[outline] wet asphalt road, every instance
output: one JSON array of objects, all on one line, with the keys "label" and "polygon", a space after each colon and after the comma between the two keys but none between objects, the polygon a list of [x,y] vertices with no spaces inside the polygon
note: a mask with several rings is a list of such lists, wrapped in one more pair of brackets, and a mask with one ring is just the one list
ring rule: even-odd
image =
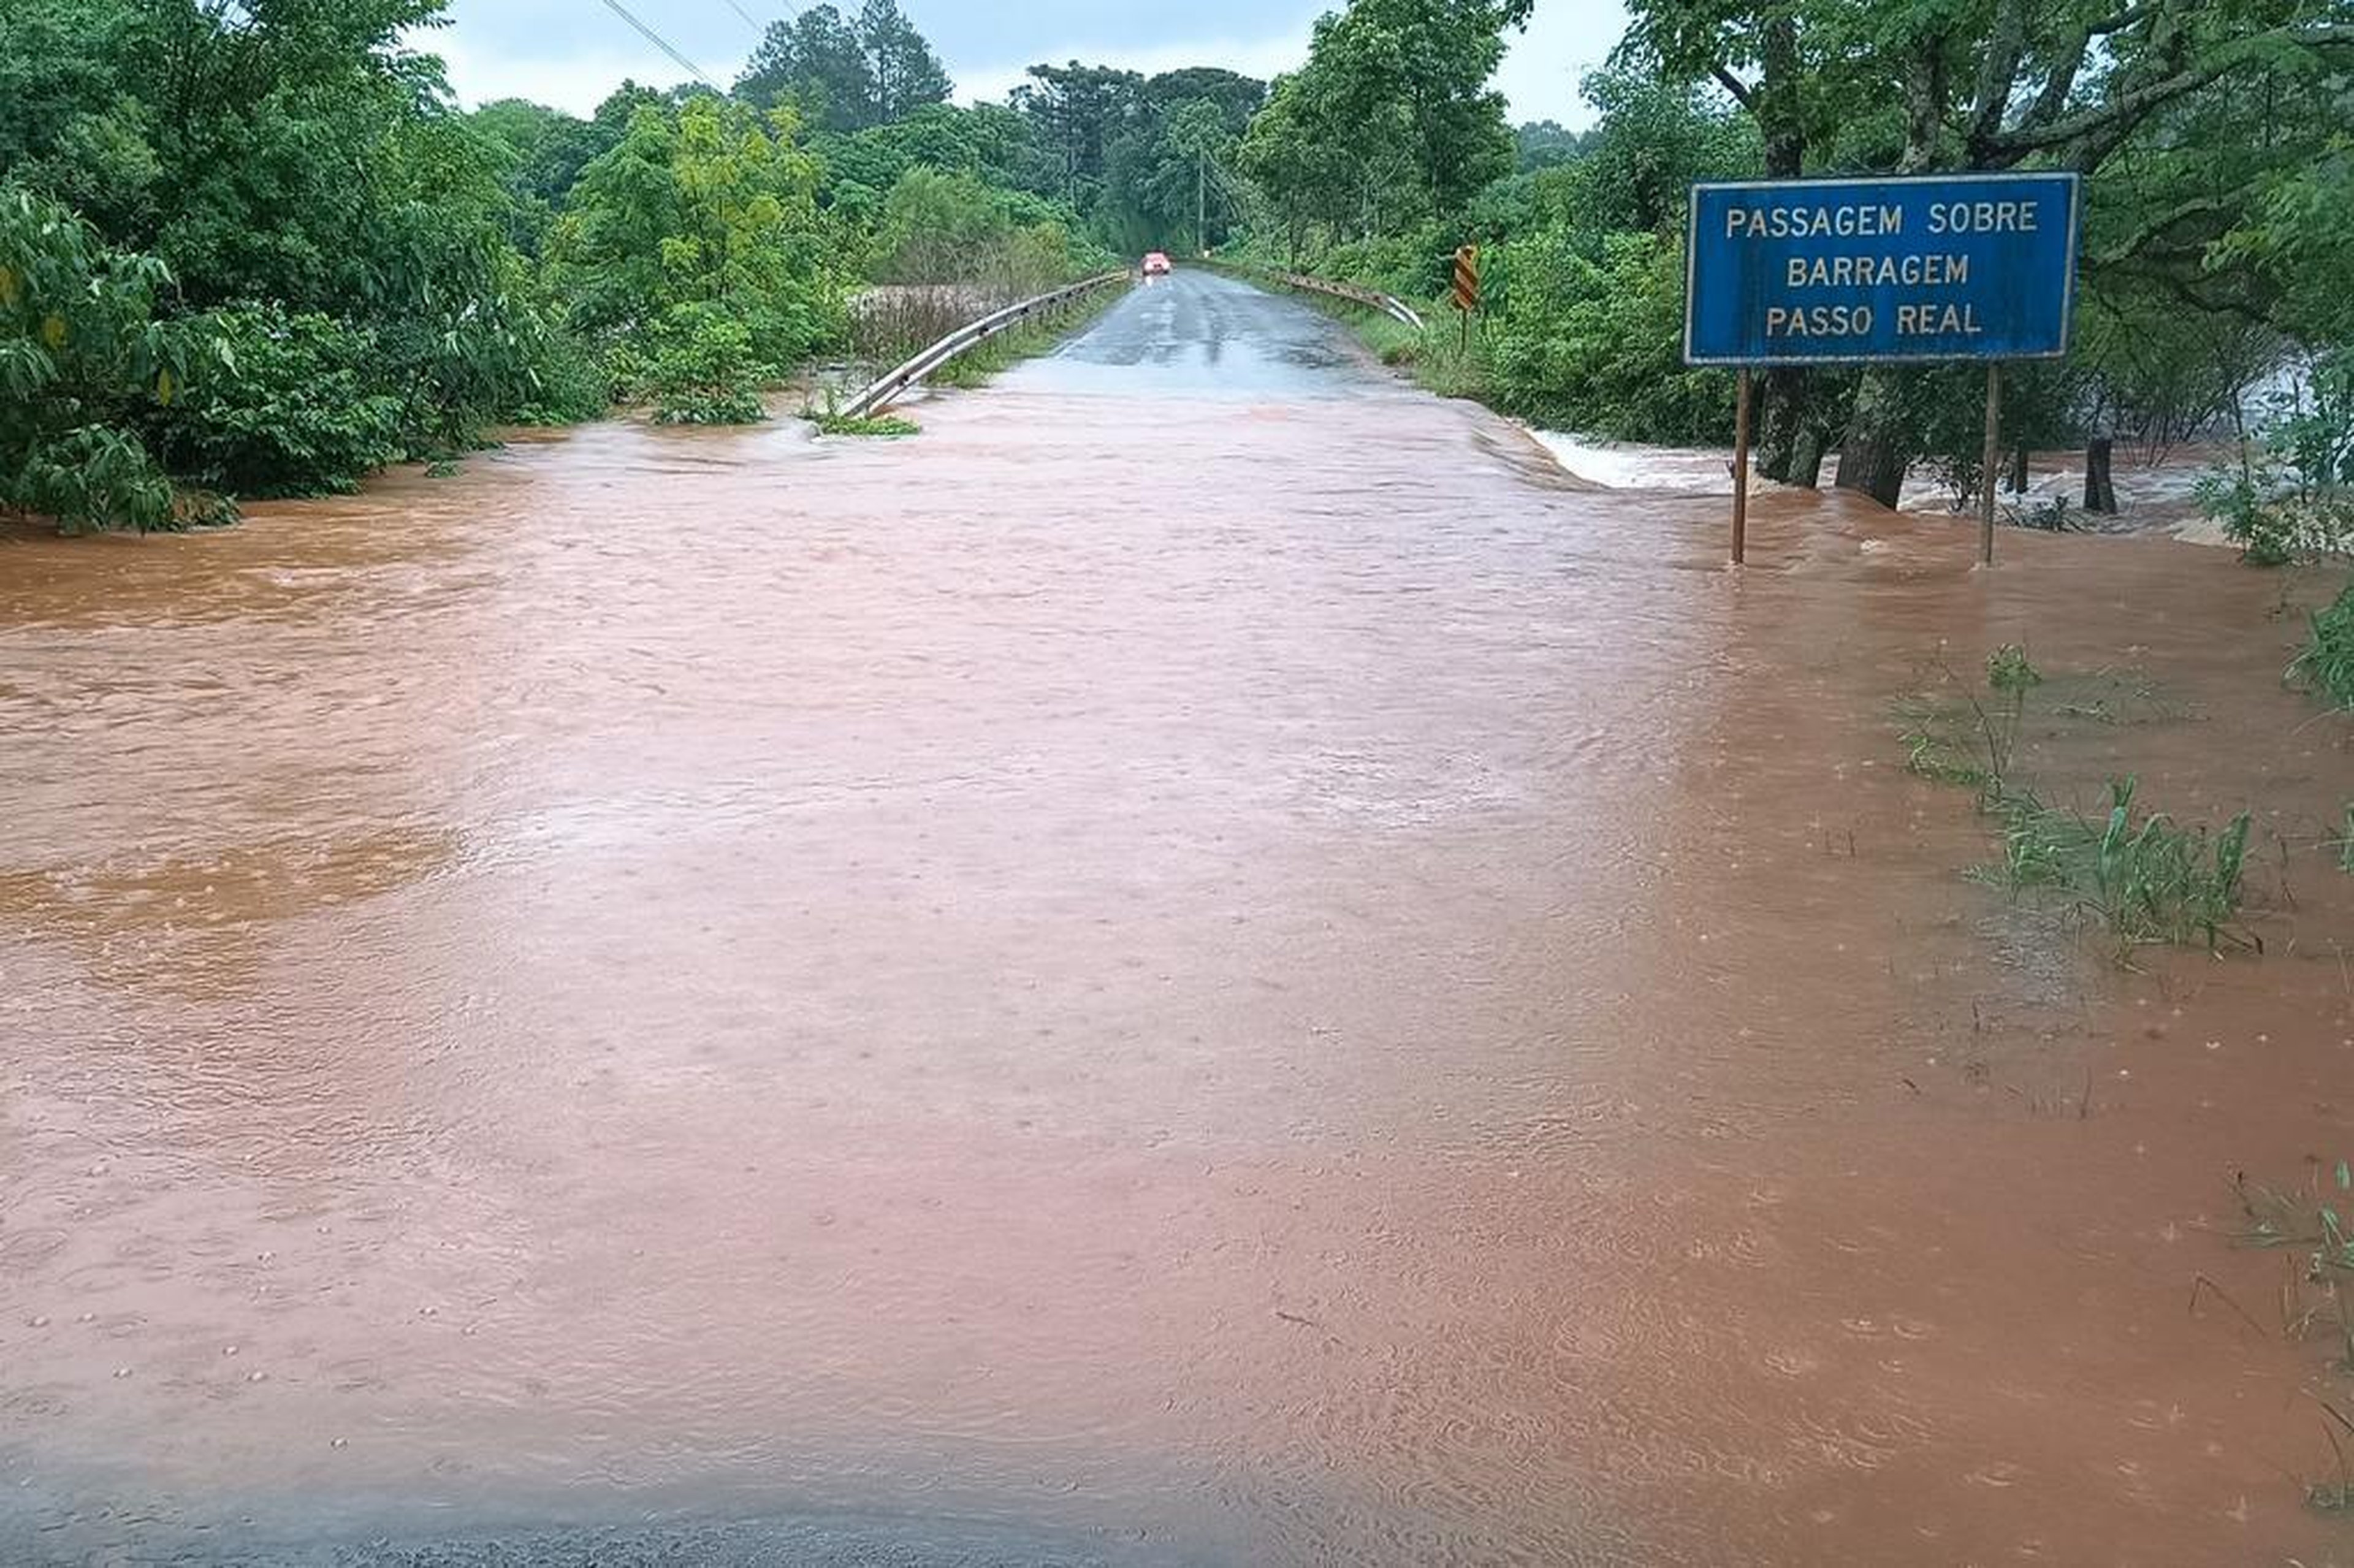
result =
[{"label": "wet asphalt road", "polygon": [[1363,375],[1363,355],[1340,323],[1296,301],[1199,269],[1182,269],[1168,276],[1144,281],[1084,333],[1055,352],[1013,373],[1030,390],[1134,396],[1180,396],[1253,399],[1342,396],[1384,385]]}]

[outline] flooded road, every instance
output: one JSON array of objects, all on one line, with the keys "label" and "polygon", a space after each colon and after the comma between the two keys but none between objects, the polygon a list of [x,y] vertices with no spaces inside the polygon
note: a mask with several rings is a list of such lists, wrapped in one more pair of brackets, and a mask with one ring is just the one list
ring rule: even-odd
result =
[{"label": "flooded road", "polygon": [[[1721,503],[1583,492],[1505,423],[1390,380],[1310,311],[1185,273],[1132,296],[1063,354],[915,409],[927,433],[897,444],[603,425],[186,540],[0,541],[0,1562],[646,1562],[2217,1564],[2354,1562],[2354,1532],[2303,1506],[2329,1463],[2315,1400],[2345,1391],[2323,1347],[2274,1332],[2284,1257],[2232,1249],[2234,1171],[2288,1186],[2351,1152],[2354,897],[2314,846],[2354,782],[2347,731],[2277,685],[2297,629],[2278,578],[2163,543],[2005,537],[2006,567],[1973,575],[1974,531],[1804,497],[1760,503],[1747,573],[1723,570]],[[1905,776],[1894,701],[2015,640],[2052,673],[2135,671],[2148,714],[2039,716],[2030,744],[2053,795],[2131,768],[2152,800],[2195,821],[2256,806],[2263,959],[2142,953],[2133,972],[1959,874],[1989,853],[1966,797]]]}]

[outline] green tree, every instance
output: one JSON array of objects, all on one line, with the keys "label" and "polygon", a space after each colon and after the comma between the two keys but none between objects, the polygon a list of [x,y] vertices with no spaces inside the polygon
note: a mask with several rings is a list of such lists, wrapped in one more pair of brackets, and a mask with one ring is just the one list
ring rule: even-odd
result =
[{"label": "green tree", "polygon": [[1267,107],[1255,117],[1239,151],[1239,164],[1264,198],[1283,238],[1284,252],[1291,266],[1302,265],[1317,231],[1331,236],[1356,223],[1364,209],[1359,189],[1368,176],[1373,137],[1365,135],[1354,145],[1336,136],[1328,106],[1316,93],[1320,80],[1302,73],[1277,79]]},{"label": "green tree", "polygon": [[609,135],[606,126],[524,100],[509,99],[487,103],[465,118],[473,131],[499,152],[504,182],[512,202],[510,228],[517,246],[527,253],[535,253],[546,225],[588,163],[610,146],[619,130]]},{"label": "green tree", "polygon": [[678,138],[674,111],[643,105],[636,109],[620,141],[585,167],[547,238],[548,270],[556,294],[566,301],[569,323],[591,340],[607,342],[649,331],[673,300],[662,249],[664,238],[685,228],[684,200],[673,165]]},{"label": "green tree", "polygon": [[847,183],[874,192],[886,192],[913,166],[973,173],[1005,189],[1047,194],[1058,184],[1041,165],[1026,119],[1004,105],[982,105],[967,108],[937,103],[919,108],[903,119],[847,135],[819,135],[811,145],[823,165],[826,192],[831,195]]},{"label": "green tree", "polygon": [[865,0],[855,28],[874,85],[874,109],[877,123],[896,122],[923,107],[945,102],[952,92],[952,83],[932,47],[907,18],[896,0]]},{"label": "green tree", "polygon": [[854,132],[880,122],[878,86],[864,37],[832,4],[811,5],[792,18],[772,22],[734,88],[737,95],[763,109],[792,104],[810,124],[834,132]]},{"label": "green tree", "polygon": [[1530,174],[1558,166],[1575,160],[1582,149],[1582,139],[1553,120],[1522,124],[1514,130],[1517,173]]},{"label": "green tree", "polygon": [[161,528],[175,522],[175,491],[139,435],[139,423],[150,411],[168,406],[211,361],[214,349],[200,334],[158,317],[172,281],[168,269],[153,258],[111,250],[85,222],[49,198],[0,184],[0,503],[53,519],[64,532],[118,526]]},{"label": "green tree", "polygon": [[1218,103],[1207,99],[1193,99],[1176,105],[1167,115],[1166,146],[1176,160],[1181,200],[1184,175],[1190,166],[1193,195],[1193,234],[1196,249],[1207,252],[1211,243],[1208,223],[1211,170],[1227,163],[1235,139]]},{"label": "green tree", "polygon": [[736,95],[763,109],[790,104],[798,108],[805,122],[825,132],[850,133],[896,122],[928,106],[946,103],[953,87],[935,51],[894,0],[865,0],[854,21],[832,4],[813,5],[791,18],[771,22],[735,87]]},{"label": "green tree", "polygon": [[723,372],[748,383],[800,359],[842,328],[844,278],[832,261],[816,200],[818,164],[797,141],[798,122],[790,108],[762,113],[705,94],[676,109],[641,107],[620,144],[588,165],[547,240],[552,289],[568,302],[571,324],[629,366],[659,361],[675,367],[703,410],[745,408],[753,400],[712,390]]},{"label": "green tree", "polygon": [[1311,227],[1321,226],[1328,239],[1401,236],[1424,226],[1458,218],[1479,191],[1513,169],[1514,153],[1501,96],[1488,86],[1503,55],[1503,31],[1517,19],[1514,6],[1493,0],[1352,0],[1344,10],[1318,20],[1305,66],[1279,80],[1243,145],[1242,164],[1258,183],[1296,250]]},{"label": "green tree", "polygon": [[1556,229],[1511,250],[1511,285],[1494,327],[1494,397],[1506,410],[1551,426],[1628,440],[1672,442],[1713,440],[1732,415],[1732,378],[1722,371],[1688,369],[1681,363],[1682,261],[1680,243],[1659,233],[1617,233],[1606,238],[1596,257],[1581,250],[1566,229]]},{"label": "green tree", "polygon": [[2282,331],[2312,349],[2354,345],[2354,136],[2339,136],[2318,156],[2285,171],[2235,215],[2237,222],[2201,254],[2200,262],[2209,277],[2243,270],[2258,281],[2266,294],[2269,315]]},{"label": "green tree", "polygon": [[1590,236],[1618,230],[1681,234],[1694,181],[1755,176],[1762,167],[1760,138],[1745,119],[1691,89],[1627,69],[1590,73],[1581,83],[1582,95],[1599,111],[1596,124],[1584,141],[1582,154],[1569,168],[1575,222]]},{"label": "green tree", "polygon": [[1263,84],[1213,69],[1167,73],[1146,83],[1140,113],[1108,150],[1096,211],[1097,228],[1124,251],[1185,243],[1206,249],[1223,241],[1244,214],[1236,195],[1239,140],[1266,93]]},{"label": "green tree", "polygon": [[1027,70],[1028,81],[1014,90],[1011,103],[1030,122],[1036,144],[1046,156],[1054,182],[1054,191],[1076,210],[1092,207],[1103,184],[1111,149],[1142,112],[1144,79],[1138,73],[1071,62],[1067,66],[1034,65]]},{"label": "green tree", "polygon": [[[332,320],[335,338],[368,345],[360,403],[387,395],[398,410],[396,440],[345,443],[351,463],[373,463],[380,453],[464,446],[486,421],[547,403],[534,355],[557,353],[516,244],[529,242],[540,217],[514,176],[525,152],[546,152],[569,124],[510,112],[482,122],[452,112],[438,63],[410,43],[442,21],[443,0],[26,0],[0,14],[0,166],[21,186],[76,207],[109,252],[153,257],[175,281],[154,300],[159,327],[193,330],[216,311],[222,321]],[[298,376],[294,358],[261,354],[206,387],[207,418],[231,424],[230,408],[291,408],[299,388],[268,384],[273,366]],[[186,398],[142,416],[160,452],[207,473],[185,429],[198,415]],[[357,471],[325,476],[308,464],[270,475],[233,464],[240,487],[274,489],[352,482]]]}]

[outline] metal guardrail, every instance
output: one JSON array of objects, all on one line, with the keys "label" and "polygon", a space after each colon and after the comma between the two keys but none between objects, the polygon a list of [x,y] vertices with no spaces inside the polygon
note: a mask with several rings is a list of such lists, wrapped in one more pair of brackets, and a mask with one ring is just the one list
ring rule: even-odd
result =
[{"label": "metal guardrail", "polygon": [[1203,264],[1245,275],[1267,278],[1301,291],[1324,294],[1378,310],[1418,332],[1425,329],[1424,320],[1418,313],[1394,296],[1357,285],[1270,269],[1239,265],[1232,262],[1214,261]]},{"label": "metal guardrail", "polygon": [[1012,326],[1039,315],[1080,296],[1115,282],[1132,281],[1133,274],[1125,269],[1101,274],[1002,309],[958,329],[883,376],[838,409],[844,418],[860,418],[873,413],[919,384],[955,357]]}]

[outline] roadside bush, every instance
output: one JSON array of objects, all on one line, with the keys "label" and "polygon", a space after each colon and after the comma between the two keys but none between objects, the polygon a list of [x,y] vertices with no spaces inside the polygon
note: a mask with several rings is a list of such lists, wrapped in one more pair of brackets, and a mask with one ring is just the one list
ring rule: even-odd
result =
[{"label": "roadside bush", "polygon": [[55,520],[60,531],[70,534],[108,527],[126,521],[143,530],[171,527],[173,508],[172,484],[135,437],[107,426],[90,425],[72,429],[39,444],[26,459],[9,488],[13,503]]},{"label": "roadside bush", "polygon": [[2354,586],[2349,586],[2332,604],[2313,617],[2309,642],[2288,671],[2289,679],[2340,709],[2354,710]]},{"label": "roadside bush", "polygon": [[756,423],[767,418],[760,389],[774,372],[754,355],[750,333],[741,322],[713,305],[678,306],[664,323],[647,377],[659,421],[666,423],[717,424]]},{"label": "roadside bush", "polygon": [[1336,247],[1320,259],[1312,270],[1323,276],[1353,282],[1416,302],[1434,298],[1450,287],[1454,245],[1447,229],[1426,223],[1405,234],[1363,239]]},{"label": "roadside bush", "polygon": [[529,347],[526,393],[514,411],[514,423],[534,426],[561,426],[599,417],[613,400],[608,372],[596,355],[574,334],[560,329],[544,328]]},{"label": "roadside bush", "polygon": [[1733,425],[1733,380],[1725,372],[1688,368],[1681,360],[1683,279],[1680,246],[1670,236],[1618,233],[1605,239],[1598,260],[1577,252],[1565,230],[1556,228],[1507,248],[1513,283],[1509,307],[1491,328],[1491,384],[1500,407],[1537,423],[1617,439],[1667,443],[1723,441]]},{"label": "roadside bush", "polygon": [[368,474],[403,455],[399,427],[401,402],[376,381],[379,348],[373,334],[315,313],[292,313],[272,304],[239,306],[208,313],[200,322],[220,352],[221,367],[154,418],[158,446],[169,466],[214,488],[242,495],[283,496],[351,492]]},{"label": "roadside bush", "polygon": [[2272,400],[2265,418],[2234,465],[2219,466],[2201,477],[2195,494],[2201,508],[2242,549],[2243,561],[2254,566],[2279,566],[2302,557],[2354,556],[2354,351],[2341,351],[2318,361],[2299,385]]},{"label": "roadside bush", "polygon": [[169,405],[214,366],[213,346],[186,324],[159,320],[159,306],[174,283],[168,268],[152,257],[111,249],[84,221],[53,200],[0,185],[0,504],[49,518],[65,533],[112,527],[169,528],[180,521],[173,488],[139,435],[142,418]]}]

